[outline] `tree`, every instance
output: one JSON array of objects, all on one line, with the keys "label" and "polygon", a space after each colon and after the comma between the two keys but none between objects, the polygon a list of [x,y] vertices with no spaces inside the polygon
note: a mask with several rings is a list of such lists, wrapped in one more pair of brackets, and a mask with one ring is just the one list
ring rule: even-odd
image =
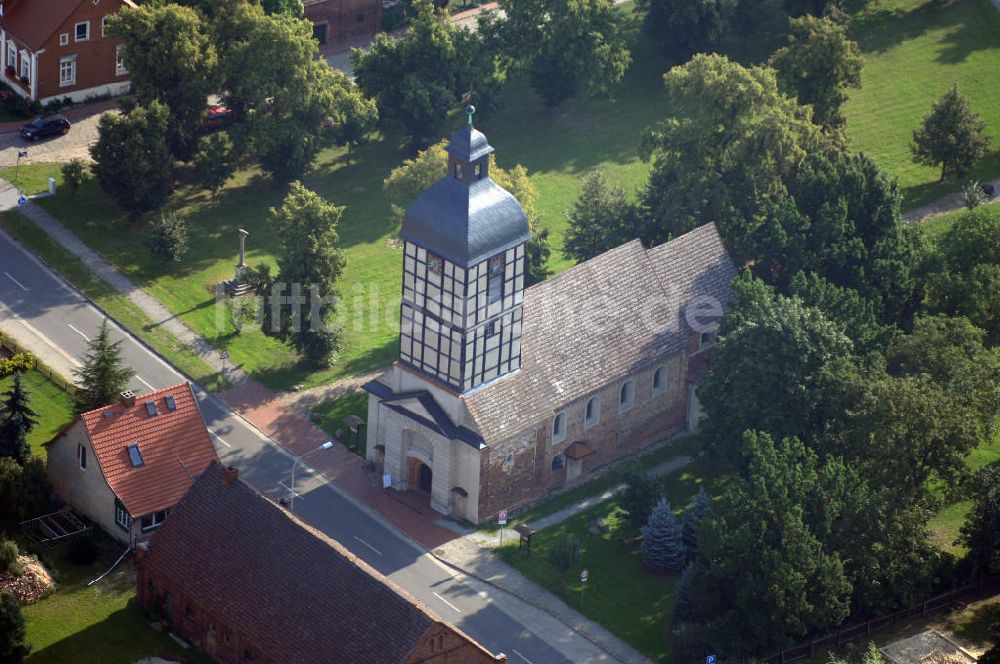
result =
[{"label": "tree", "polygon": [[637,528],[642,528],[648,521],[652,510],[660,496],[659,482],[639,464],[633,464],[627,469],[624,479],[625,486],[619,493],[618,498],[619,504],[625,512],[630,523]]},{"label": "tree", "polygon": [[4,591],[0,596],[0,661],[10,664],[22,664],[32,649],[26,642],[27,636],[25,622],[20,607],[10,592]]},{"label": "tree", "polygon": [[172,3],[161,3],[128,8],[109,17],[109,33],[122,39],[122,56],[128,64],[130,81],[139,103],[147,105],[154,101],[163,102],[170,114],[168,141],[172,154],[179,160],[188,161],[197,147],[196,129],[200,117],[206,106],[206,98],[217,86],[218,57],[208,26],[195,10]]},{"label": "tree", "polygon": [[199,148],[194,157],[193,163],[196,175],[203,186],[211,192],[212,200],[215,201],[218,193],[235,171],[237,163],[234,144],[228,133],[223,131],[219,131],[199,139]]},{"label": "tree", "polygon": [[963,214],[943,233],[936,243],[938,266],[933,269],[928,279],[926,304],[929,311],[965,316],[977,326],[985,330],[991,344],[1000,344],[1000,213],[987,205]]},{"label": "tree", "polygon": [[378,109],[374,100],[365,97],[358,87],[352,86],[337,102],[333,119],[333,134],[336,145],[347,146],[347,163],[351,161],[352,149],[359,145],[367,135],[373,131],[378,120]]},{"label": "tree", "polygon": [[50,512],[50,498],[53,491],[46,474],[44,461],[32,455],[22,467],[14,459],[0,456],[0,518],[7,522],[18,522]]},{"label": "tree", "polygon": [[787,182],[808,154],[822,151],[827,143],[810,119],[810,112],[780,92],[773,70],[765,67],[746,68],[719,55],[698,54],[687,64],[672,68],[664,77],[670,108],[668,116],[647,133],[642,146],[642,157],[654,160],[649,179],[639,195],[644,243],[649,247],[714,220],[735,262],[742,263],[755,257],[754,237],[769,215],[772,206],[787,198]]},{"label": "tree", "polygon": [[809,635],[821,634],[839,625],[848,615],[852,588],[838,554],[827,551],[810,526],[814,518],[811,512],[823,513],[825,495],[819,492],[839,484],[844,466],[829,462],[820,463],[815,454],[794,438],[777,441],[765,433],[748,432],[743,440],[750,459],[747,473],[727,483],[700,533],[699,554],[695,562],[693,585],[699,589],[696,609],[700,630],[722,655],[745,656],[788,646]]},{"label": "tree", "polygon": [[37,423],[37,413],[30,408],[28,395],[24,389],[20,373],[16,373],[10,390],[6,393],[2,411],[0,411],[0,456],[13,458],[23,466],[30,455],[30,449],[27,438],[31,431]]},{"label": "tree", "polygon": [[694,594],[698,591],[692,584],[695,575],[694,564],[688,564],[684,569],[679,578],[675,587],[672,617],[672,624],[677,625],[695,622]]},{"label": "tree", "polygon": [[144,214],[163,206],[169,196],[173,161],[166,139],[169,116],[167,107],[155,100],[147,106],[137,105],[123,115],[107,113],[100,117],[98,141],[89,149],[95,162],[92,169],[102,188],[134,221]]},{"label": "tree", "polygon": [[[862,656],[859,664],[885,664],[885,662],[878,647],[874,643],[870,643],[867,649]],[[831,657],[828,664],[849,664],[847,660],[835,657]]]},{"label": "tree", "polygon": [[643,537],[641,547],[642,561],[647,568],[660,573],[683,570],[686,563],[686,553],[684,545],[682,524],[675,514],[668,500],[661,497],[651,511],[648,522],[642,529]]},{"label": "tree", "polygon": [[549,548],[547,555],[548,560],[558,573],[560,579],[560,583],[565,587],[567,575],[571,568],[579,563],[580,555],[579,544],[575,538],[568,535],[564,535],[553,542]]},{"label": "tree", "polygon": [[693,559],[698,552],[698,529],[703,521],[711,515],[711,499],[702,485],[682,517],[683,538],[687,561]]},{"label": "tree", "polygon": [[884,325],[879,322],[881,307],[871,300],[863,297],[854,289],[839,287],[815,273],[798,272],[792,279],[789,291],[791,295],[800,298],[806,306],[817,308],[830,320],[839,326],[844,333],[853,343],[858,352],[865,353],[877,350],[884,351],[895,332],[895,326]]},{"label": "tree", "polygon": [[988,466],[979,471],[974,481],[973,506],[961,528],[959,542],[968,548],[975,572],[982,571],[993,573],[1000,573],[1000,467]]},{"label": "tree", "polygon": [[553,107],[570,98],[582,94],[592,96],[606,93],[621,80],[632,61],[619,19],[611,0],[501,0],[500,7],[504,17],[496,14],[480,20],[480,29],[489,35],[497,50],[507,55],[515,69],[526,69],[531,86],[548,107]]},{"label": "tree", "polygon": [[808,15],[799,18],[790,18],[789,44],[774,53],[768,63],[776,70],[778,80],[784,92],[790,96],[796,96],[800,104],[812,107],[814,122],[828,129],[841,129],[846,122],[841,110],[847,99],[847,88],[861,88],[861,73],[863,62],[858,45],[846,37],[846,26],[832,19]]},{"label": "tree", "polygon": [[[529,286],[544,280],[548,275],[546,264],[550,253],[547,229],[539,229],[538,216],[536,205],[538,194],[524,167],[519,164],[508,170],[498,167],[494,155],[490,155],[488,174],[497,184],[510,192],[519,202],[527,215],[532,236],[526,245],[525,268],[525,285]],[[392,170],[382,184],[394,216],[401,223],[406,209],[422,193],[447,174],[448,155],[446,151],[447,141],[442,141],[421,151]]]},{"label": "tree", "polygon": [[920,128],[914,131],[911,147],[913,162],[932,167],[941,166],[941,182],[950,172],[960,178],[986,154],[990,140],[985,134],[985,124],[972,109],[969,100],[960,94],[956,84],[933,105],[930,113],[923,120]]},{"label": "tree", "polygon": [[89,168],[86,162],[82,159],[78,158],[74,158],[62,166],[61,171],[64,183],[70,190],[71,194],[75,194],[79,188],[89,177]]},{"label": "tree", "polygon": [[277,322],[281,335],[290,340],[297,350],[315,364],[330,364],[338,347],[339,334],[328,321],[335,308],[336,294],[336,282],[342,272],[345,262],[339,247],[338,225],[344,208],[328,203],[297,181],[291,184],[289,192],[280,208],[271,208],[269,214],[280,240],[278,255],[279,281],[290,286],[291,292],[288,303],[281,307],[281,318]]},{"label": "tree", "polygon": [[88,350],[82,366],[74,370],[77,386],[74,396],[74,410],[78,415],[113,403],[126,388],[134,373],[131,369],[123,366],[120,347],[121,341],[111,342],[107,318],[105,319],[97,336],[87,342]]},{"label": "tree", "polygon": [[643,27],[647,35],[658,42],[666,53],[681,61],[686,60],[696,53],[712,51],[729,31],[738,6],[738,0],[645,0],[638,6],[646,10]]},{"label": "tree", "polygon": [[471,92],[471,98],[481,111],[491,108],[501,80],[496,61],[479,33],[456,27],[445,17],[436,11],[431,0],[414,0],[409,31],[404,39],[378,34],[368,49],[353,49],[351,58],[356,80],[363,93],[376,101],[380,119],[386,125],[405,134],[413,148],[426,146],[439,136],[449,113],[466,92]]},{"label": "tree", "polygon": [[852,358],[853,345],[840,329],[817,309],[806,307],[799,299],[773,295],[758,281],[743,281],[736,286],[740,299],[734,310],[723,322],[712,370],[702,381],[698,393],[706,414],[705,427],[710,449],[721,457],[740,462],[746,453],[741,433],[750,429],[768,432],[777,437],[797,436],[810,441],[824,423],[818,414],[833,394],[835,377],[829,370],[834,364]]},{"label": "tree", "polygon": [[636,238],[640,234],[636,224],[636,210],[621,187],[609,185],[602,172],[598,169],[584,178],[581,192],[571,209],[566,213],[568,225],[564,238],[564,256],[580,261],[584,261]]},{"label": "tree", "polygon": [[16,542],[0,535],[0,574],[7,572],[12,572],[15,576],[20,574],[20,567],[18,564],[18,560],[19,551]]},{"label": "tree", "polygon": [[146,239],[146,245],[155,258],[164,262],[179,262],[188,248],[188,233],[186,220],[174,212],[162,213],[151,225],[149,233]]}]

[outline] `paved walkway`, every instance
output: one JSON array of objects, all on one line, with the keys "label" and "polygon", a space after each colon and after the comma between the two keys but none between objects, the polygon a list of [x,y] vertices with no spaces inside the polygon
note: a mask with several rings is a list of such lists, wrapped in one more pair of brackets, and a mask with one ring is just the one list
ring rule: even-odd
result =
[{"label": "paved walkway", "polygon": [[[902,216],[908,221],[922,221],[945,214],[966,209],[964,197],[961,191],[943,197],[926,205],[908,212]],[[1000,191],[1000,179],[980,183],[983,185],[993,185],[995,191]],[[1000,202],[1000,196],[996,196],[985,204],[990,205]],[[1000,0],[994,0],[995,3],[1000,3]]]}]

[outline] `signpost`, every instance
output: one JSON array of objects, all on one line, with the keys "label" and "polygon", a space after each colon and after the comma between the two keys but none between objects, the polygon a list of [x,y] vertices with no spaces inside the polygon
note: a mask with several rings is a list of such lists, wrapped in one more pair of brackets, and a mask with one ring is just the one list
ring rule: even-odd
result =
[{"label": "signpost", "polygon": [[500,544],[502,547],[503,541],[503,528],[506,524],[508,515],[507,510],[500,510],[498,514],[498,522],[500,529]]},{"label": "signpost", "polygon": [[584,592],[589,576],[589,572],[587,569],[583,569],[580,574],[580,580],[582,585],[581,590],[581,607],[583,603]]},{"label": "signpost", "polygon": [[708,655],[706,658],[706,664],[716,664],[716,656],[714,655]]}]

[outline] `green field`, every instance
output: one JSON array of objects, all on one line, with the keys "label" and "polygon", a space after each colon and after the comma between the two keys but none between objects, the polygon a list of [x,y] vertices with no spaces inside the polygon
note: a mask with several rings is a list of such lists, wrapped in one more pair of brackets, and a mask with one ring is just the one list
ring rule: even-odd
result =
[{"label": "green field", "polygon": [[[73,418],[72,398],[64,390],[38,371],[31,371],[22,375],[22,381],[30,399],[30,406],[38,416],[38,423],[29,435],[28,440],[33,454],[44,459],[45,455],[42,444],[50,439]],[[0,380],[0,399],[4,399],[3,395],[10,389],[14,379],[12,375]]]},{"label": "green field", "polygon": [[849,136],[853,148],[866,152],[899,180],[904,192],[904,208],[918,207],[946,193],[957,191],[965,181],[938,183],[939,170],[913,164],[908,148],[912,134],[935,101],[955,83],[987,124],[987,131],[992,140],[991,151],[969,178],[990,179],[1000,176],[1000,87],[996,82],[1000,69],[1000,14],[989,0],[879,0],[854,17],[850,33],[859,43],[865,58],[861,89],[852,91],[846,109]]}]

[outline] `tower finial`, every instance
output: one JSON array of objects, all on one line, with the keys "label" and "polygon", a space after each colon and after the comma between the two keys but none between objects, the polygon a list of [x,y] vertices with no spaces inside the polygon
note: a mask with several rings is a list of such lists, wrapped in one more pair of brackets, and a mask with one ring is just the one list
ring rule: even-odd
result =
[{"label": "tower finial", "polygon": [[468,116],[468,125],[472,126],[473,122],[473,115],[475,114],[476,110],[474,106],[471,104],[467,106],[465,110]]}]

